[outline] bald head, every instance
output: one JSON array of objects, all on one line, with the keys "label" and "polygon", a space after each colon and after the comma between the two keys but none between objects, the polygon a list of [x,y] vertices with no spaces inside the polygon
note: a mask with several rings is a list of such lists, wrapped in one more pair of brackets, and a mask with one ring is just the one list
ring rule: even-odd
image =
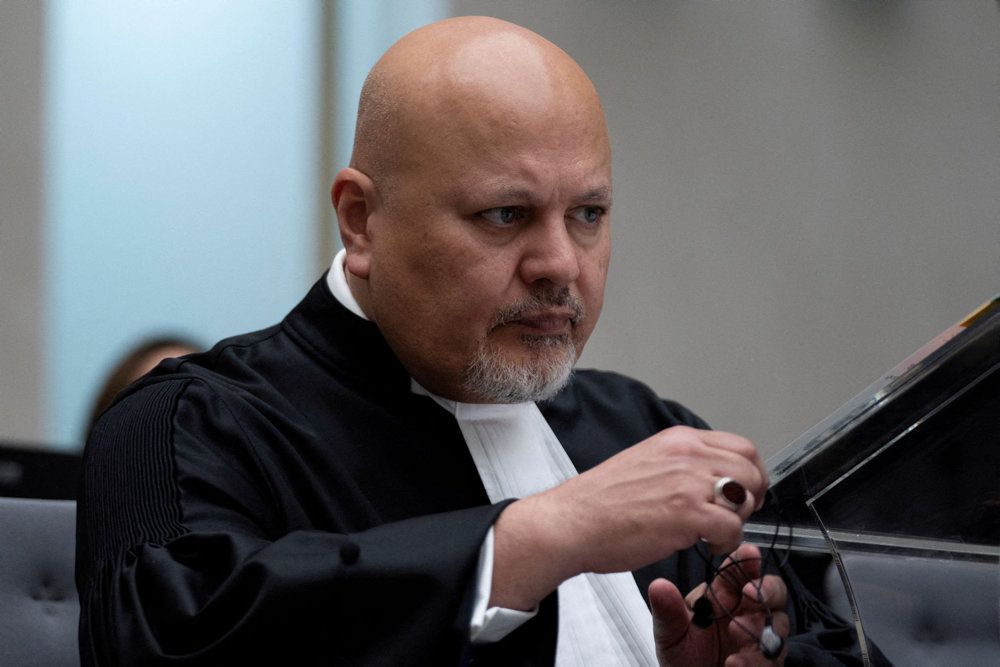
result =
[{"label": "bald head", "polygon": [[593,85],[575,62],[557,47],[530,31],[493,18],[467,17],[435,23],[403,37],[376,64],[363,87],[352,165],[338,173],[331,191],[345,249],[344,270],[351,293],[414,380],[433,393],[455,400],[482,401],[540,400],[558,390],[567,377],[600,314],[610,252],[611,156],[603,112]]},{"label": "bald head", "polygon": [[[405,36],[389,49],[371,70],[361,93],[351,166],[369,175],[382,190],[390,190],[393,178],[410,170],[426,168],[435,148],[447,142],[450,151],[487,149],[491,138],[521,131],[526,120],[545,124],[554,134],[564,127],[570,132],[579,131],[581,121],[606,144],[606,130],[599,98],[587,75],[564,51],[535,33],[505,21],[486,17],[461,17],[430,24]],[[576,137],[587,141],[593,137]]]}]

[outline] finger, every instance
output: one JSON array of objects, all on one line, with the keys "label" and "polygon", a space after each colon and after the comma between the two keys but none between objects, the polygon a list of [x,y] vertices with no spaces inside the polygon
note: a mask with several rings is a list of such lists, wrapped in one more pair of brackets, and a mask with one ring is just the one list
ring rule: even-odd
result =
[{"label": "finger", "polygon": [[744,437],[730,432],[718,430],[707,430],[698,432],[703,434],[703,440],[709,445],[734,452],[752,461],[756,461],[760,460],[760,456],[752,442],[748,439]]},{"label": "finger", "polygon": [[761,553],[758,547],[749,543],[742,544],[729,556],[729,560],[739,564],[739,569],[750,579],[756,579],[760,577],[761,572],[762,558]]},{"label": "finger", "polygon": [[752,492],[743,487],[744,491],[744,500],[735,507],[728,502],[726,498],[720,498],[720,486],[727,482],[732,482],[737,481],[730,477],[720,477],[714,483],[712,489],[712,495],[710,501],[717,505],[735,513],[744,524],[749,518],[758,508],[758,503],[757,496]]},{"label": "finger", "polygon": [[730,623],[729,632],[734,642],[741,645],[757,645],[769,619],[771,628],[775,634],[783,639],[787,638],[790,628],[789,616],[784,612],[776,612],[770,615],[762,612],[733,615]]},{"label": "finger", "polygon": [[690,627],[690,620],[692,613],[680,592],[673,583],[663,578],[659,578],[650,583],[648,590],[648,594],[653,620],[654,637],[658,654],[662,654],[681,642],[687,634]]},{"label": "finger", "polygon": [[747,501],[738,509],[738,514],[744,523],[749,520],[750,516],[762,506],[762,501],[758,499],[757,495],[751,491],[747,491]]},{"label": "finger", "polygon": [[736,513],[713,503],[706,509],[701,528],[701,538],[706,542],[710,552],[715,555],[729,554],[738,548],[743,540],[743,521]]},{"label": "finger", "polygon": [[[663,445],[678,449],[674,452],[688,455],[695,459],[702,459],[706,467],[701,470],[713,486],[720,478],[732,478],[753,496],[746,500],[748,511],[743,517],[747,518],[754,508],[759,508],[768,485],[767,471],[762,459],[753,444],[747,439],[728,432],[700,430],[682,426],[676,426],[661,432],[656,441]],[[714,487],[709,487],[707,491],[714,492]]]},{"label": "finger", "polygon": [[754,600],[759,595],[761,603],[771,610],[779,609],[783,609],[787,601],[787,587],[782,579],[775,575],[767,575],[758,582],[753,582],[744,587],[744,594],[748,594],[746,590],[748,586],[753,589]]},{"label": "finger", "polygon": [[749,486],[757,491],[761,491],[767,487],[768,475],[766,467],[758,451],[751,441],[741,436],[731,433],[720,431],[702,431],[702,441],[706,444],[715,448],[726,451],[750,463],[759,475],[755,480],[747,480],[754,482]]},{"label": "finger", "polygon": [[[739,656],[739,660],[726,660],[726,667],[733,665],[766,665],[783,664],[787,654],[787,639],[790,629],[789,617],[780,611],[771,618],[770,627],[771,635],[768,634],[766,616],[759,614],[737,616],[729,626],[728,631],[730,640],[736,648],[732,657]],[[774,650],[775,639],[780,639],[780,650],[777,655],[765,655],[764,647]],[[768,636],[767,642],[763,645],[762,638]]]},{"label": "finger", "polygon": [[708,584],[704,582],[702,582],[689,592],[685,597],[688,608],[692,607],[695,601],[700,598],[705,596],[707,590]]},{"label": "finger", "polygon": [[[710,477],[711,483],[711,501],[736,513],[745,521],[749,518],[751,514],[761,508],[763,504],[763,496],[767,493],[766,478],[763,482],[764,486],[762,492],[755,486],[760,480],[759,471],[751,470],[747,473],[745,464],[738,472],[735,467],[730,468],[730,473]],[[749,485],[740,480],[754,479]],[[715,470],[722,470],[720,465]]]},{"label": "finger", "polygon": [[757,547],[748,543],[742,543],[733,550],[719,568],[720,576],[716,578],[717,586],[724,587],[736,595],[740,595],[756,602],[758,597],[754,582],[760,577],[761,555]]},{"label": "finger", "polygon": [[[762,474],[759,470],[749,469],[745,465],[739,469],[733,469],[729,475],[721,475],[713,480],[713,497],[720,505],[728,508],[740,515],[744,521],[748,520],[751,514],[763,508],[768,482],[766,473]],[[720,495],[719,485],[728,481],[734,482],[743,489],[745,498],[740,502],[736,502],[735,506]]]},{"label": "finger", "polygon": [[772,629],[783,639],[787,639],[790,633],[790,617],[784,612],[777,612],[772,615]]}]

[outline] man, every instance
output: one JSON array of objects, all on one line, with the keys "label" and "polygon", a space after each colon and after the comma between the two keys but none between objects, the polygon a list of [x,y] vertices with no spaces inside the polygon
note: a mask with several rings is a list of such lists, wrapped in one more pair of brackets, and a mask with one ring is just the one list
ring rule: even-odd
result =
[{"label": "man", "polygon": [[[762,572],[759,552],[741,541],[743,523],[763,499],[768,476],[752,444],[736,435],[714,432],[681,406],[660,400],[641,384],[613,374],[571,371],[600,314],[610,252],[611,156],[602,108],[591,82],[566,54],[534,33],[495,19],[471,17],[434,23],[403,38],[374,66],[362,93],[352,165],[338,174],[332,192],[345,248],[328,274],[278,327],[221,342],[210,352],[166,362],[121,397],[95,427],[86,450],[78,554],[83,664],[377,664],[394,665],[693,664],[773,664],[792,652],[819,662],[818,642],[778,641],[791,631],[783,580]],[[691,546],[702,543],[716,554],[735,553],[719,578]],[[809,627],[830,637],[846,637],[844,627]],[[760,641],[774,639],[766,657]]]}]

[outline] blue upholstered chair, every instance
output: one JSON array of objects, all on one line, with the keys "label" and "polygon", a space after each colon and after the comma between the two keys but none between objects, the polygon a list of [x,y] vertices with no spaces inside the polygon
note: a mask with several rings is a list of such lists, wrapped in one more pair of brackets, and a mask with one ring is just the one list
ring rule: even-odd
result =
[{"label": "blue upholstered chair", "polygon": [[0,497],[0,665],[7,667],[75,667],[80,664],[77,634],[80,607],[74,581],[75,522],[76,506],[73,500],[43,500],[26,498]]},{"label": "blue upholstered chair", "polygon": [[[843,560],[856,597],[862,624],[866,634],[894,664],[909,667],[936,666],[971,666],[1000,665],[1000,567],[995,561],[991,563],[878,555],[844,554]],[[853,613],[837,568],[831,566],[826,575],[826,595],[835,612],[850,620]]]}]

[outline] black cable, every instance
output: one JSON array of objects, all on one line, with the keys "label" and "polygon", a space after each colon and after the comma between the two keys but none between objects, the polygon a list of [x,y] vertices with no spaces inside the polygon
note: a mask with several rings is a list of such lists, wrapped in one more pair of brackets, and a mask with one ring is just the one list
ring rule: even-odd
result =
[{"label": "black cable", "polygon": [[[772,610],[764,602],[761,587],[743,568],[742,563],[751,559],[736,560],[731,558],[727,565],[718,566],[697,548],[694,550],[705,563],[708,571],[705,594],[694,602],[692,609],[694,616],[691,623],[704,630],[716,621],[727,618],[757,642],[764,656],[770,660],[776,659],[780,654],[784,646],[784,640],[774,632],[772,624]],[[734,613],[742,602],[744,595],[739,580],[729,569],[736,567],[743,580],[751,583],[757,592],[757,602],[767,609],[764,629],[759,637],[735,618]],[[765,503],[771,503],[776,515],[775,529],[770,542],[760,559],[760,577],[762,580],[768,570],[770,559],[777,554],[777,545],[783,522],[781,510],[774,493],[769,489],[767,493]],[[712,586],[712,582],[719,577],[724,578],[738,595],[735,605],[731,610],[722,604]],[[792,538],[790,523],[788,527],[788,544],[784,550],[784,556],[776,566],[779,572],[787,565]],[[714,615],[716,606],[724,613],[719,616]]]}]

